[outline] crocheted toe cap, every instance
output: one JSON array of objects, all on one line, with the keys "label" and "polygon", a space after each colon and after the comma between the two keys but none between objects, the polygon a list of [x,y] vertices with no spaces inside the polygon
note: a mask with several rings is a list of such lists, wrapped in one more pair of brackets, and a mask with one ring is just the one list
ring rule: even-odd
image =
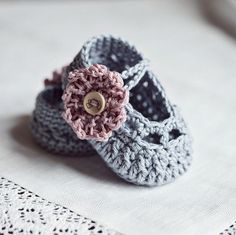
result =
[{"label": "crocheted toe cap", "polygon": [[153,186],[166,184],[171,182],[186,171],[190,165],[192,158],[191,138],[188,133],[185,123],[175,109],[175,115],[162,122],[161,125],[157,125],[152,128],[147,128],[144,122],[140,123],[139,118],[129,116],[127,121],[130,125],[136,121],[140,124],[136,134],[128,128],[124,128],[114,133],[107,143],[102,143],[92,142],[93,147],[97,150],[108,166],[122,178],[138,185]]}]

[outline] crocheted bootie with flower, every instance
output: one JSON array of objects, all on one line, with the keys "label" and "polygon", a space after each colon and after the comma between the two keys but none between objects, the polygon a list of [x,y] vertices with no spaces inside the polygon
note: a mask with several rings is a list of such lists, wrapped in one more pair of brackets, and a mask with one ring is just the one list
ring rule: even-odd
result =
[{"label": "crocheted bootie with flower", "polygon": [[154,74],[148,69],[147,62],[135,48],[119,38],[101,36],[94,38],[87,42],[71,64],[67,68],[63,82],[64,92],[63,98],[64,104],[64,111],[63,116],[65,120],[71,127],[79,139],[87,139],[110,168],[122,178],[135,184],[152,186],[165,184],[171,182],[187,170],[191,162],[192,156],[191,139],[185,123],[176,106],[171,104],[167,98],[163,88]]}]

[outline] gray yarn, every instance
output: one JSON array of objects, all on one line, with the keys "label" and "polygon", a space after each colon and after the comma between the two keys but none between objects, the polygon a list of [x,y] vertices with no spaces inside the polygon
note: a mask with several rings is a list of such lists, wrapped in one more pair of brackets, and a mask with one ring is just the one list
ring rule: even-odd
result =
[{"label": "gray yarn", "polygon": [[64,120],[61,116],[63,110],[63,106],[61,98],[63,92],[61,88],[55,86],[44,89],[37,97],[36,102],[35,109],[32,115],[31,122],[31,131],[35,140],[45,149],[50,152],[58,154],[67,155],[77,155],[85,156],[94,154],[95,152],[91,146],[87,141],[81,140],[78,139],[73,131]]},{"label": "gray yarn", "polygon": [[[125,87],[130,90],[130,102],[126,108],[128,116],[127,120],[119,130],[114,132],[107,142],[103,142],[89,141],[94,148],[110,168],[122,178],[130,182],[140,185],[149,185],[147,186],[161,185],[172,181],[187,170],[191,162],[191,139],[186,126],[176,107],[170,103],[160,83],[152,72],[148,69],[147,62],[137,50],[126,42],[119,38],[100,36],[92,39],[85,44],[79,53],[68,67],[63,82],[63,88],[65,87],[67,74],[75,68],[86,67],[96,63],[105,65],[111,69],[120,72],[125,82]],[[57,125],[62,125],[65,132],[61,132],[60,139],[66,139],[67,143],[75,141],[74,133],[71,133],[71,128],[65,124],[63,120],[58,118],[55,128],[50,128],[52,136]],[[58,114],[62,111],[58,107],[53,107],[57,110]],[[38,117],[41,111],[36,111]],[[51,127],[51,121],[46,126]],[[42,118],[41,124],[45,123]],[[55,115],[50,115],[53,119]],[[70,130],[66,132],[66,129]]]},{"label": "gray yarn", "polygon": [[126,42],[119,38],[99,36],[94,38],[85,44],[80,52],[75,58],[68,68],[68,72],[79,67],[87,67],[96,63],[105,65],[111,69],[120,72],[125,81],[125,85],[130,91],[130,103],[127,107],[128,118],[124,125],[117,131],[114,132],[107,142],[89,141],[110,168],[121,177],[130,182],[141,185],[161,185],[172,181],[187,170],[191,161],[191,140],[186,126],[176,107],[170,103],[165,94],[164,90],[157,79],[152,72],[148,70],[147,64],[140,53]]}]

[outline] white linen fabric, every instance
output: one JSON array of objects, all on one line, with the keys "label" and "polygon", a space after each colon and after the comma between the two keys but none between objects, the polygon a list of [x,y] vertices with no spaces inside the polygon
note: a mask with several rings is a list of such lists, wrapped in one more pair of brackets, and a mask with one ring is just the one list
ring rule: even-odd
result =
[{"label": "white linen fabric", "polygon": [[[0,174],[48,200],[64,206],[84,216],[95,220],[125,234],[194,235],[203,234],[207,235],[218,234],[226,228],[235,220],[236,196],[236,149],[235,145],[236,133],[236,92],[236,43],[233,37],[212,24],[205,16],[203,1],[185,0],[131,1],[65,1],[53,2],[6,1],[0,3],[0,89]],[[93,35],[109,33],[127,39],[139,49],[151,62],[151,66],[157,74],[165,89],[169,98],[180,106],[194,138],[194,160],[189,172],[175,182],[166,186],[151,188],[135,186],[122,181],[109,170],[98,156],[72,158],[72,157],[52,155],[39,148],[32,140],[28,127],[29,116],[33,108],[36,95],[42,88],[42,79],[50,74],[53,69],[70,62],[85,41]]]}]

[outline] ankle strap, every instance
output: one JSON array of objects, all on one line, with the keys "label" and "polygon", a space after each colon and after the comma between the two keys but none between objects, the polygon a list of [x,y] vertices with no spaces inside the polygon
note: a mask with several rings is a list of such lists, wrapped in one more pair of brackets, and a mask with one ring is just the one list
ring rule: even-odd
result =
[{"label": "ankle strap", "polygon": [[67,75],[71,71],[77,68],[89,67],[94,64],[102,64],[108,67],[112,71],[116,71],[121,73],[122,77],[125,82],[125,88],[129,90],[138,84],[140,80],[144,75],[147,70],[149,62],[143,58],[142,54],[137,51],[135,47],[131,45],[126,41],[118,37],[117,38],[109,35],[110,36],[102,36],[94,37],[85,43],[80,51],[73,61],[68,67],[67,71]]},{"label": "ankle strap", "polygon": [[146,72],[148,68],[149,64],[149,61],[146,59],[143,60],[134,66],[129,68],[128,70],[123,71],[121,75],[124,80],[130,80],[126,82],[125,88],[129,90],[130,90],[137,85],[142,78]]}]

